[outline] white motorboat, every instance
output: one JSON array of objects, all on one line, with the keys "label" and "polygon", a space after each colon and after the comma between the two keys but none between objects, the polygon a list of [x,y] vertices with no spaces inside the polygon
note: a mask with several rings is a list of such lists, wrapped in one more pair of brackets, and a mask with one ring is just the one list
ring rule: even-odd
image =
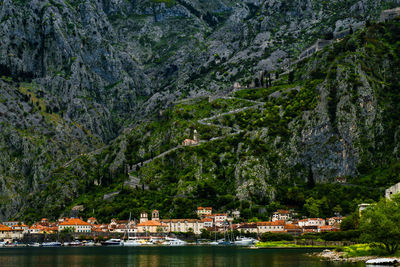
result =
[{"label": "white motorboat", "polygon": [[121,239],[116,239],[112,238],[112,239],[107,240],[103,242],[100,243],[104,246],[121,246],[123,245],[123,241],[122,243]]},{"label": "white motorboat", "polygon": [[95,246],[95,242],[93,241],[83,241],[83,245],[89,247]]},{"label": "white motorboat", "polygon": [[67,245],[70,246],[75,246],[73,247],[79,246],[83,246],[83,243],[78,240],[76,240],[71,242]]},{"label": "white motorboat", "polygon": [[187,242],[179,239],[177,238],[172,238],[166,237],[164,242],[163,245],[172,246],[183,246],[187,245]]},{"label": "white motorboat", "polygon": [[0,247],[4,247],[7,243],[3,241],[0,242]]},{"label": "white motorboat", "polygon": [[123,242],[123,246],[130,247],[140,246],[144,243],[143,242],[139,242],[141,241],[134,237],[128,237],[128,240],[124,241]]},{"label": "white motorboat", "polygon": [[254,241],[253,239],[244,237],[239,237],[234,241],[234,245],[239,246],[249,246],[253,245]]},{"label": "white motorboat", "polygon": [[62,244],[59,242],[43,242],[42,245],[42,247],[60,247]]},{"label": "white motorboat", "polygon": [[29,247],[41,247],[41,244],[36,242],[34,243],[28,244]]}]

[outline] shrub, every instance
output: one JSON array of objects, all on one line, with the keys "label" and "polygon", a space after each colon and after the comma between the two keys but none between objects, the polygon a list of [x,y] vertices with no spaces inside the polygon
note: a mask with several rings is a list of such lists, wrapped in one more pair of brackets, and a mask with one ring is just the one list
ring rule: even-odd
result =
[{"label": "shrub", "polygon": [[292,235],[285,233],[274,233],[269,232],[262,234],[261,239],[262,242],[273,241],[293,241],[294,239]]}]

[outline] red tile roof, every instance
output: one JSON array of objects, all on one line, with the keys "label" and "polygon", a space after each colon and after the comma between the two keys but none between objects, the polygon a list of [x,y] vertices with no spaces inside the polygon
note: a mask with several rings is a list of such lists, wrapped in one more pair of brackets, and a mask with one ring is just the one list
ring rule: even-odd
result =
[{"label": "red tile roof", "polygon": [[277,212],[281,214],[289,214],[290,213],[289,210],[278,210]]},{"label": "red tile roof", "polygon": [[70,218],[68,219],[58,225],[65,226],[83,225],[91,225],[88,223],[83,221],[83,220],[76,218]]},{"label": "red tile roof", "polygon": [[159,222],[158,221],[154,221],[150,220],[150,221],[140,223],[136,226],[154,226],[167,227],[167,225]]},{"label": "red tile roof", "polygon": [[285,225],[285,221],[281,220],[276,220],[278,221],[270,222],[257,222],[257,225],[260,226],[281,226]]},{"label": "red tile roof", "polygon": [[5,225],[1,224],[0,225],[0,231],[12,231],[12,228],[9,227]]}]

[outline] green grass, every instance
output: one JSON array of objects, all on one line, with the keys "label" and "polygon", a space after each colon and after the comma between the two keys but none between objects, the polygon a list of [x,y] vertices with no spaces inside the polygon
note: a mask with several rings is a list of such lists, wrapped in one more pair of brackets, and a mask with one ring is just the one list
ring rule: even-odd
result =
[{"label": "green grass", "polygon": [[319,246],[313,245],[315,246],[309,245],[298,245],[293,241],[270,241],[268,242],[260,242],[256,244],[256,247],[261,248],[324,248],[327,246]]},{"label": "green grass", "polygon": [[[374,244],[355,244],[357,245],[346,246],[340,249],[346,254],[344,256],[348,258],[352,257],[373,256],[380,256],[387,255],[386,251],[382,248]],[[397,255],[400,253],[398,252],[395,254]]]}]

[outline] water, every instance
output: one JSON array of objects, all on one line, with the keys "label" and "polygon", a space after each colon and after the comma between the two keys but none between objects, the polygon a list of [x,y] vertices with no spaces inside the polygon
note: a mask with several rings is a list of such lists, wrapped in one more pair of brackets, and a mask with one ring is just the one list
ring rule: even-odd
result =
[{"label": "water", "polygon": [[341,267],[355,267],[364,266],[363,264],[357,265],[353,264],[321,262],[320,260],[306,256],[305,253],[312,252],[312,250],[270,249],[252,249],[229,247],[141,247],[137,248],[133,247],[129,248],[119,247],[90,247],[64,248],[0,248],[0,266],[6,267],[33,266],[31,267],[48,266],[66,267],[97,266],[168,267],[206,267],[210,266],[227,267],[255,267],[268,266],[291,267],[328,267],[332,266]]}]

